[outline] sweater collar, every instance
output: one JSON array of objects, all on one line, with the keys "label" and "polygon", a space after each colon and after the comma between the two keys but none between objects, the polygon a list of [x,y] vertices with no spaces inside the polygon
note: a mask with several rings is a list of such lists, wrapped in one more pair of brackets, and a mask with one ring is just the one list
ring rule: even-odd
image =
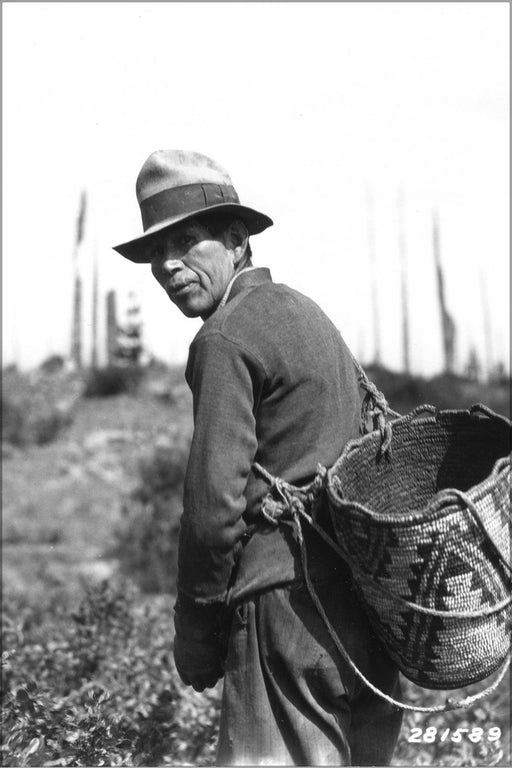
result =
[{"label": "sweater collar", "polygon": [[222,306],[244,290],[268,282],[273,282],[269,268],[253,267],[243,270],[234,277],[227,289],[222,302]]}]

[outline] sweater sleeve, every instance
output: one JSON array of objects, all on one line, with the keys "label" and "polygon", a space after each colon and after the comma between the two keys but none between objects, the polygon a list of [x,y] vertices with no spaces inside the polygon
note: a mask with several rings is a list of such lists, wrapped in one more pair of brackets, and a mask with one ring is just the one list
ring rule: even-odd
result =
[{"label": "sweater sleeve", "polygon": [[263,367],[251,353],[217,331],[195,340],[191,348],[186,376],[193,395],[194,431],[185,481],[184,506],[180,530],[178,565],[178,591],[198,604],[219,602],[225,599],[231,575],[241,544],[240,540],[247,527],[243,517],[246,506],[245,491],[249,474],[257,449],[255,414],[265,379]]}]

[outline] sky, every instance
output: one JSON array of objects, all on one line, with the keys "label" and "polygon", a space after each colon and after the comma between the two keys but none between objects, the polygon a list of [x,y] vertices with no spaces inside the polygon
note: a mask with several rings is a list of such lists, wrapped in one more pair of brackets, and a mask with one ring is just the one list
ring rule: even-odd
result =
[{"label": "sky", "polygon": [[134,181],[146,157],[156,149],[192,149],[211,156],[228,170],[242,202],[270,215],[275,225],[252,240],[255,265],[269,267],[275,281],[286,283],[319,302],[363,364],[374,359],[377,345],[382,363],[397,370],[403,366],[400,227],[403,231],[413,372],[432,376],[444,366],[432,242],[432,214],[438,213],[447,305],[457,327],[457,369],[462,370],[473,346],[485,367],[502,361],[509,370],[509,164],[509,4],[488,2],[380,3],[145,3],[3,3],[3,362],[32,368],[51,354],[70,353],[74,245],[80,194],[85,188],[88,203],[79,263],[84,285],[83,322],[86,359],[90,355],[92,264],[98,259],[103,329],[105,293],[116,289],[121,323],[131,291],[140,303],[146,348],[166,362],[183,363],[201,321],[183,318],[151,276],[149,265],[133,265],[112,250],[112,246],[143,233]]}]

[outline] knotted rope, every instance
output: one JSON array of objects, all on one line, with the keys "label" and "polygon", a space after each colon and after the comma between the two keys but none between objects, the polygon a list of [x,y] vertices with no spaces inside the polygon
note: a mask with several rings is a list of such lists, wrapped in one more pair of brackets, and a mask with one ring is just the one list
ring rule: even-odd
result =
[{"label": "knotted rope", "polygon": [[[324,491],[328,480],[328,470],[320,464],[317,465],[317,474],[311,483],[305,486],[295,486],[271,474],[259,464],[255,462],[252,468],[269,483],[270,491],[263,499],[260,507],[262,515],[272,526],[277,527],[281,518],[285,518],[294,520],[305,519],[330,546],[343,558],[343,552],[337,543],[333,541],[323,529],[306,510],[307,505],[312,508]],[[277,500],[273,491],[279,495],[282,500]]]},{"label": "knotted rope", "polygon": [[381,438],[380,455],[390,455],[391,450],[392,428],[391,424],[385,420],[388,414],[395,417],[400,417],[399,413],[391,409],[384,395],[368,377],[358,361],[352,355],[352,360],[358,374],[358,381],[360,385],[366,392],[361,409],[361,424],[360,428],[361,434],[365,434],[369,431],[368,426],[368,419],[372,418],[373,429],[380,432]]}]

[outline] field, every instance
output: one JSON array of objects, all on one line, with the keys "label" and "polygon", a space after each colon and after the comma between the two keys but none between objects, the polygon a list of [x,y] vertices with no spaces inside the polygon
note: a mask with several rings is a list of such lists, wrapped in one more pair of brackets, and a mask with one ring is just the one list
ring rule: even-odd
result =
[{"label": "field", "polygon": [[[156,368],[142,380],[118,387],[114,379],[90,382],[62,371],[22,375],[14,371],[3,372],[3,670],[2,763],[9,766],[212,765],[214,758],[221,686],[199,695],[181,684],[174,667],[172,652],[176,540],[183,475],[191,433],[191,403],[181,370]],[[497,691],[469,711],[459,710],[443,715],[406,714],[393,765],[510,765],[510,714],[509,685],[506,679]],[[370,369],[371,376],[386,392],[393,407],[402,413],[423,401],[454,408],[481,401],[509,415],[509,381],[485,389],[473,383],[405,379],[377,369]],[[419,689],[404,680],[404,700],[427,707],[442,702],[447,694]]]}]

